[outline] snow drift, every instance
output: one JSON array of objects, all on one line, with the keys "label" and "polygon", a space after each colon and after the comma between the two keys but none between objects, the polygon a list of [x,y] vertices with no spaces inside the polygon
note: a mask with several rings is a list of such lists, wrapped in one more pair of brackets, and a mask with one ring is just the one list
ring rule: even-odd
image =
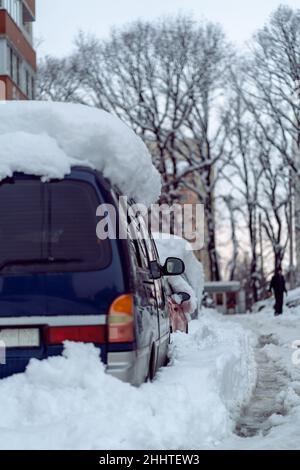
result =
[{"label": "snow drift", "polygon": [[45,179],[62,178],[70,172],[72,165],[86,165],[97,169],[126,195],[141,203],[149,205],[157,200],[160,194],[161,186],[161,180],[159,174],[152,164],[151,156],[142,140],[128,127],[117,118],[103,111],[85,106],[72,104],[43,102],[9,102],[0,106],[0,180],[18,171],[39,176]]},{"label": "snow drift", "polygon": [[25,373],[0,381],[0,449],[197,449],[214,447],[223,438],[231,434],[234,424],[234,417],[240,407],[249,398],[255,380],[252,348],[249,333],[231,322],[222,322],[219,316],[210,311],[202,316],[200,320],[189,323],[191,334],[176,333],[173,337],[170,354],[171,364],[160,371],[156,380],[137,389],[105,374],[104,366],[100,362],[97,349],[90,345],[67,343],[63,357],[50,358],[42,362],[32,360]]}]

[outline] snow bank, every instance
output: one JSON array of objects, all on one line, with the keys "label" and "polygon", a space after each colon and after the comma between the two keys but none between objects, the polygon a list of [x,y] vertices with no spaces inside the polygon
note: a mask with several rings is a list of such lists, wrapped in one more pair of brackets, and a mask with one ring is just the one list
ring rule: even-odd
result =
[{"label": "snow bank", "polygon": [[91,345],[67,343],[63,357],[51,358],[42,362],[33,359],[25,373],[0,381],[0,449],[197,449],[213,447],[223,438],[231,433],[234,424],[232,418],[244,401],[248,399],[254,381],[251,342],[249,335],[241,328],[229,322],[225,324],[211,312],[190,324],[191,334],[187,335],[180,333],[173,335],[170,366],[161,370],[156,380],[137,389],[106,375],[95,348]]},{"label": "snow bank", "polygon": [[288,292],[288,294],[286,300],[287,305],[293,307],[298,307],[300,304],[300,288],[298,288]]},{"label": "snow bank", "polygon": [[85,106],[72,104],[43,102],[9,102],[0,106],[0,179],[11,176],[14,171],[18,171],[41,176],[45,178],[62,178],[69,173],[72,166],[81,164],[90,166],[99,170],[126,195],[133,198],[138,202],[149,205],[157,200],[160,194],[161,184],[160,175],[152,164],[151,156],[141,139],[129,128],[117,118],[103,111]]},{"label": "snow bank", "polygon": [[168,234],[168,240],[165,234],[154,233],[153,236],[158,250],[161,263],[164,264],[167,258],[171,256],[177,257],[183,260],[185,264],[185,274],[188,284],[183,277],[170,277],[169,281],[175,292],[186,292],[190,294],[192,303],[196,309],[200,310],[202,300],[204,285],[204,276],[202,264],[196,258],[187,241],[177,236]]}]

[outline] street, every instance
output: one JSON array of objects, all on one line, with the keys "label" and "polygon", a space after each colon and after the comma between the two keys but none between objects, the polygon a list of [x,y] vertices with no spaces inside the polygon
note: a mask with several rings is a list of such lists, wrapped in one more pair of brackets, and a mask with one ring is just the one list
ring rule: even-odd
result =
[{"label": "street", "polygon": [[17,375],[2,381],[0,385],[0,413],[1,417],[0,446],[4,449],[212,449],[240,448],[244,449],[299,448],[300,410],[300,368],[292,363],[292,344],[299,335],[297,328],[298,316],[297,311],[286,312],[284,317],[274,319],[270,310],[263,313],[230,317],[221,316],[212,310],[203,311],[200,319],[190,323],[191,334],[178,333],[173,336],[170,348],[170,365],[161,370],[153,383],[147,383],[138,389],[106,375],[93,346],[68,343],[63,357],[51,358],[42,362],[32,360],[25,374]]}]

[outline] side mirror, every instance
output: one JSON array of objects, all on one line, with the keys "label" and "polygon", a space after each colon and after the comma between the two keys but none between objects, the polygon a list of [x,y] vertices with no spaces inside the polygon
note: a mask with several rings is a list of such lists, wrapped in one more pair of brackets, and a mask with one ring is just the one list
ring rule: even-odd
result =
[{"label": "side mirror", "polygon": [[163,268],[162,267],[162,272],[164,276],[175,276],[183,274],[185,271],[185,267],[184,263],[181,259],[177,258],[167,258],[166,262]]},{"label": "side mirror", "polygon": [[182,303],[189,301],[191,298],[190,294],[189,294],[185,292],[182,292],[178,293],[178,296],[180,296]]},{"label": "side mirror", "polygon": [[162,275],[162,272],[161,267],[157,261],[151,261],[150,264],[150,272],[153,279],[156,280],[161,279]]}]

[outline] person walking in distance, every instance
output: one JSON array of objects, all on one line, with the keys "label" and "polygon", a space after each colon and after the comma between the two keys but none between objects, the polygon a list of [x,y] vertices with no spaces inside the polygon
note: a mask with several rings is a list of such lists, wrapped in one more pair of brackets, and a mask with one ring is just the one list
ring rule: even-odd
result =
[{"label": "person walking in distance", "polygon": [[275,312],[275,316],[282,315],[283,311],[283,307],[284,293],[288,294],[287,293],[286,285],[284,276],[283,275],[282,270],[281,268],[277,268],[273,277],[271,281],[269,291],[270,293],[274,292],[275,298],[275,304],[274,308]]}]

